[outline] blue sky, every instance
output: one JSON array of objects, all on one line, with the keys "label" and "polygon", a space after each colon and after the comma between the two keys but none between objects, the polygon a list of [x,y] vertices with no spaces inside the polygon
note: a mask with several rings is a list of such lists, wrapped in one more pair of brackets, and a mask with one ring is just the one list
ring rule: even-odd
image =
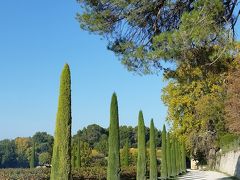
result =
[{"label": "blue sky", "polygon": [[139,76],[128,72],[111,52],[106,49],[107,43],[99,37],[83,31],[79,28],[79,24],[75,19],[75,15],[79,10],[78,4],[74,1],[52,1],[46,0],[40,1],[26,0],[22,1],[16,0],[10,1],[0,1],[0,20],[1,24],[0,33],[0,82],[1,86],[0,91],[0,139],[7,138],[14,138],[18,136],[31,136],[37,131],[46,131],[53,135],[55,124],[59,87],[59,80],[60,74],[65,62],[70,64],[72,75],[72,111],[73,133],[76,133],[78,129],[88,125],[94,123],[107,127],[109,123],[109,108],[111,96],[114,91],[117,92],[119,104],[120,124],[125,125],[131,125],[135,126],[137,122],[138,111],[142,108],[145,118],[145,122],[147,126],[150,122],[150,118],[154,118],[157,127],[161,128],[165,118],[167,109],[160,100],[161,90],[164,85],[162,81],[162,76]]},{"label": "blue sky", "polygon": [[72,109],[73,135],[79,129],[90,124],[94,123],[107,127],[109,123],[109,108],[111,96],[114,91],[117,92],[119,104],[120,122],[121,125],[130,125],[135,126],[137,122],[138,111],[142,109],[144,113],[145,123],[148,127],[151,118],[154,118],[156,127],[161,128],[166,117],[167,109],[161,101],[161,89],[167,84],[162,81],[162,75],[143,76],[139,76],[128,72],[111,52],[106,49],[107,43],[99,37],[83,31],[79,28],[79,24],[75,19],[75,15],[79,11],[79,7],[75,0],[68,1],[44,0],[40,1],[26,0],[22,1],[16,0],[10,1],[0,1],[0,81],[1,86],[0,91],[0,139],[9,138],[14,138],[18,136],[31,136],[38,131],[45,131],[53,135],[55,124],[59,87],[59,79],[62,68],[66,62],[70,64],[72,75]]}]

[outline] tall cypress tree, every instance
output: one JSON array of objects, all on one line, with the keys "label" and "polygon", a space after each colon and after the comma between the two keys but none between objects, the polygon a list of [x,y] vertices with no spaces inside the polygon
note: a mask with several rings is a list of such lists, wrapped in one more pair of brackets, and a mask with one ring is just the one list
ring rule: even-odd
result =
[{"label": "tall cypress tree", "polygon": [[123,167],[128,167],[129,165],[129,141],[127,137],[124,147],[123,148],[122,156],[123,154],[123,162],[121,163]]},{"label": "tall cypress tree", "polygon": [[171,148],[172,160],[172,175],[174,178],[177,174],[176,169],[176,160],[175,145],[175,139],[173,139],[171,144]]},{"label": "tall cypress tree", "polygon": [[72,148],[71,153],[71,168],[76,168],[76,165],[77,161],[76,163],[77,155],[76,157],[77,153],[77,149],[76,151],[77,147],[76,145],[75,147],[72,140],[71,145]]},{"label": "tall cypress tree", "polygon": [[81,157],[80,144],[80,138],[78,139],[77,148],[77,158],[76,167],[79,168],[81,167]]},{"label": "tall cypress tree", "polygon": [[162,141],[161,156],[161,179],[166,179],[167,177],[167,164],[166,159],[167,161],[166,156],[166,128],[164,124],[162,134]]},{"label": "tall cypress tree", "polygon": [[181,147],[182,159],[182,172],[185,173],[186,173],[186,154],[184,142],[183,142]]},{"label": "tall cypress tree", "polygon": [[179,155],[178,150],[179,150],[178,146],[178,142],[179,141],[175,140],[175,150],[176,164],[176,175],[179,175]]},{"label": "tall cypress tree", "polygon": [[180,142],[179,141],[177,142],[178,150],[177,148],[178,152],[177,150],[178,154],[178,171],[180,175],[181,173],[181,162],[182,164],[181,158],[181,154],[180,150],[181,150],[180,146]]},{"label": "tall cypress tree", "polygon": [[166,150],[167,154],[167,157],[166,155],[167,159],[167,171],[168,177],[170,177],[172,172],[171,159],[171,153],[170,140],[170,136],[168,132],[167,134],[167,149],[166,147],[167,151]]},{"label": "tall cypress tree", "polygon": [[156,180],[157,178],[157,165],[156,148],[156,144],[155,140],[156,142],[155,135],[155,129],[153,119],[151,119],[150,130],[150,180]]},{"label": "tall cypress tree", "polygon": [[178,155],[179,159],[178,157],[179,161],[178,165],[179,163],[178,167],[179,165],[179,174],[183,173],[182,172],[181,166],[182,162],[181,155],[181,145],[179,140],[178,142]]},{"label": "tall cypress tree", "polygon": [[137,167],[137,175],[136,179],[139,180],[145,180],[146,178],[146,153],[145,130],[144,120],[142,111],[139,112],[138,121],[138,150]]},{"label": "tall cypress tree", "polygon": [[179,142],[179,151],[180,163],[179,161],[180,167],[180,172],[182,175],[183,171],[183,165],[182,161],[183,163],[182,149],[182,144],[183,143]]},{"label": "tall cypress tree", "polygon": [[30,163],[30,168],[34,168],[36,163],[35,162],[35,158],[36,160],[35,155],[35,142],[33,142],[32,150],[31,154]]},{"label": "tall cypress tree", "polygon": [[111,101],[110,114],[110,118],[109,137],[109,141],[108,139],[109,145],[108,162],[107,175],[107,179],[110,180],[119,180],[120,178],[120,152],[119,129],[119,125],[118,106],[117,97],[116,93],[113,93]]},{"label": "tall cypress tree", "polygon": [[50,177],[51,180],[60,180],[64,179],[67,180],[71,178],[71,118],[71,84],[70,69],[68,65],[69,64],[66,64],[63,70],[61,75],[60,86],[60,92],[58,104],[58,109],[56,121],[56,125],[54,137],[54,142],[52,160],[51,176]]}]

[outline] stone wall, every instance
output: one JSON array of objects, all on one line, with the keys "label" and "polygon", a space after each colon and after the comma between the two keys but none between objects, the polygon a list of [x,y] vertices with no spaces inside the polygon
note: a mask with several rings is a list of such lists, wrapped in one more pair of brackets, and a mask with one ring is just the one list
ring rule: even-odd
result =
[{"label": "stone wall", "polygon": [[218,153],[216,160],[216,170],[226,173],[232,176],[236,176],[236,177],[240,178],[240,150],[236,150],[238,151],[230,151],[226,153]]}]

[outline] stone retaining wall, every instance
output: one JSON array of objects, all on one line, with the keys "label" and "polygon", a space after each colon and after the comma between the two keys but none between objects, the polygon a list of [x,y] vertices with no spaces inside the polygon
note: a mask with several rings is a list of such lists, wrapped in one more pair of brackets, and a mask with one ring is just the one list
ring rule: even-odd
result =
[{"label": "stone retaining wall", "polygon": [[216,170],[226,173],[232,176],[236,176],[236,177],[240,178],[240,150],[236,150],[238,151],[230,151],[226,153],[220,153],[217,155],[216,164]]}]

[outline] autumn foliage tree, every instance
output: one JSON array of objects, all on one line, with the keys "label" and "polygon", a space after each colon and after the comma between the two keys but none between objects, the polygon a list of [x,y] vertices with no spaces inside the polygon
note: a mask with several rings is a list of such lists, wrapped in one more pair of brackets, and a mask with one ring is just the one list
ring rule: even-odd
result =
[{"label": "autumn foliage tree", "polygon": [[[238,17],[235,10],[237,6],[237,0],[206,0],[166,1],[162,0],[158,1],[140,1],[134,0],[129,2],[114,0],[110,2],[105,1],[77,0],[83,7],[82,12],[76,15],[82,29],[95,33],[107,38],[108,42],[108,49],[112,50],[120,59],[123,65],[125,65],[129,71],[133,71],[141,74],[156,73],[163,69],[165,79],[169,80],[168,84],[163,90],[162,98],[164,102],[168,107],[168,120],[173,126],[174,134],[186,142],[187,147],[199,162],[203,162],[207,161],[209,149],[218,149],[214,145],[218,140],[220,135],[226,131],[224,124],[224,104],[225,92],[223,86],[225,80],[225,76],[231,66],[235,57],[235,50],[233,46],[234,33],[235,27]],[[233,124],[237,123],[232,116],[228,119]],[[172,63],[169,67],[163,60]],[[234,128],[229,122],[228,129]],[[231,107],[225,110],[231,112]]]},{"label": "autumn foliage tree", "polygon": [[240,43],[236,45],[236,47],[238,51],[238,55],[235,60],[237,65],[237,66],[230,71],[227,77],[226,87],[227,89],[227,98],[225,102],[225,113],[226,125],[229,130],[231,133],[240,134],[240,118],[239,120],[240,114],[240,100],[239,102],[240,96],[240,63],[239,65],[240,59]]}]

